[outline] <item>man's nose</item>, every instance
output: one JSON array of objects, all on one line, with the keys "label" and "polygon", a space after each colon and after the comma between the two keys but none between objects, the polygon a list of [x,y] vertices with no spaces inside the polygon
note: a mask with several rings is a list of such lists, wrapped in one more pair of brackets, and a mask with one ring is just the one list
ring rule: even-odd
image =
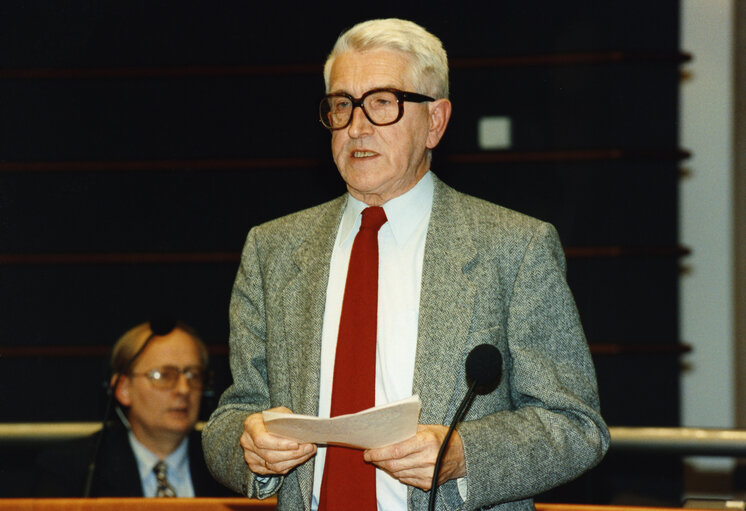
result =
[{"label": "man's nose", "polygon": [[180,373],[178,377],[174,390],[178,393],[182,394],[186,394],[190,392],[191,388],[188,381],[186,374]]},{"label": "man's nose", "polygon": [[351,138],[356,138],[373,132],[373,126],[365,114],[361,106],[357,106],[352,109],[350,125],[348,127],[348,132]]}]

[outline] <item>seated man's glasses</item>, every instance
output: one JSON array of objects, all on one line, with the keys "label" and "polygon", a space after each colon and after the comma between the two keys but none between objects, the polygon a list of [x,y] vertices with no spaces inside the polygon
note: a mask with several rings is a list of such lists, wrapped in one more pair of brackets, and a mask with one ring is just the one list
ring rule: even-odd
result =
[{"label": "seated man's glasses", "polygon": [[185,376],[189,388],[194,389],[201,389],[205,383],[206,377],[206,372],[201,366],[194,366],[186,367],[182,369],[174,366],[167,365],[159,368],[155,368],[145,372],[137,373],[133,372],[130,376],[143,376],[147,377],[153,386],[160,389],[169,390],[175,387],[181,374]]},{"label": "seated man's glasses", "polygon": [[394,124],[402,118],[404,112],[403,105],[404,101],[419,103],[436,100],[434,98],[413,92],[406,92],[390,88],[381,88],[368,91],[358,99],[344,93],[336,93],[328,94],[322,98],[319,108],[320,121],[327,129],[336,130],[344,128],[350,124],[355,106],[360,107],[369,121],[376,126],[384,126]]}]

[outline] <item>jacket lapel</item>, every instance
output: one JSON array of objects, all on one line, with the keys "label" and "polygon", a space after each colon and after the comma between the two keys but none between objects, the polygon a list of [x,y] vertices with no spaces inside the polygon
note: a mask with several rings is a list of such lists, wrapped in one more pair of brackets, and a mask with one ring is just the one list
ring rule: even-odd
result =
[{"label": "jacket lapel", "polygon": [[[288,282],[282,293],[289,379],[290,385],[291,406],[295,413],[318,415],[320,361],[322,330],[326,291],[329,275],[329,265],[338,227],[346,202],[345,195],[319,209],[318,221],[308,226],[308,235],[292,255],[295,273],[288,278]],[[313,462],[302,464],[296,471],[303,502],[310,503],[313,486]]]},{"label": "jacket lapel", "polygon": [[473,315],[476,290],[468,275],[476,263],[477,253],[471,238],[469,221],[461,206],[457,192],[435,178],[435,188],[432,212],[426,240],[420,301],[417,350],[413,386],[413,392],[420,395],[423,406],[420,423],[427,424],[449,424],[451,419],[447,414],[456,407],[460,396],[454,396],[454,392],[464,375],[464,359],[453,354],[463,353]]},{"label": "jacket lapel", "polygon": [[93,495],[99,497],[128,495],[127,496],[143,497],[143,491],[136,459],[134,453],[130,447],[127,429],[117,421],[106,430],[101,451],[98,457],[99,463],[98,470],[100,470],[98,487],[94,488]]}]

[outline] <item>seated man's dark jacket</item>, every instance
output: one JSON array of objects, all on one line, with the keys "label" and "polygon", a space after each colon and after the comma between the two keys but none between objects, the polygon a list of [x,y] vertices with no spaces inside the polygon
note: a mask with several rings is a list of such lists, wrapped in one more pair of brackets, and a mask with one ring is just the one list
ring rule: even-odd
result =
[{"label": "seated man's dark jacket", "polygon": [[[89,463],[96,441],[96,435],[84,439],[68,442],[64,445],[42,452],[37,459],[37,470],[34,493],[38,497],[82,497]],[[128,440],[128,430],[117,420],[107,430],[102,442],[91,490],[90,497],[143,497],[143,492],[137,462]],[[203,458],[200,435],[197,431],[190,435],[188,447],[190,468],[195,497],[222,497],[237,496],[232,491],[216,482],[208,471]]]}]

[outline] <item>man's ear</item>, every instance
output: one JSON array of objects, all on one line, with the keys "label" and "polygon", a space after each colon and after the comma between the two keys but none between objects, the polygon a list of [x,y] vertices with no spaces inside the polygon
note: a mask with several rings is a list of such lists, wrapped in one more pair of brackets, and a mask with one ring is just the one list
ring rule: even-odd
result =
[{"label": "man's ear", "polygon": [[[129,394],[130,379],[127,375],[122,375],[119,381],[114,389],[114,395],[117,400],[122,406],[127,407],[131,406],[131,398]],[[113,385],[118,375],[116,374],[112,376],[111,384]]]},{"label": "man's ear", "polygon": [[426,145],[428,149],[434,149],[438,144],[443,136],[451,116],[452,110],[451,102],[445,98],[428,103],[430,119],[430,123]]}]

